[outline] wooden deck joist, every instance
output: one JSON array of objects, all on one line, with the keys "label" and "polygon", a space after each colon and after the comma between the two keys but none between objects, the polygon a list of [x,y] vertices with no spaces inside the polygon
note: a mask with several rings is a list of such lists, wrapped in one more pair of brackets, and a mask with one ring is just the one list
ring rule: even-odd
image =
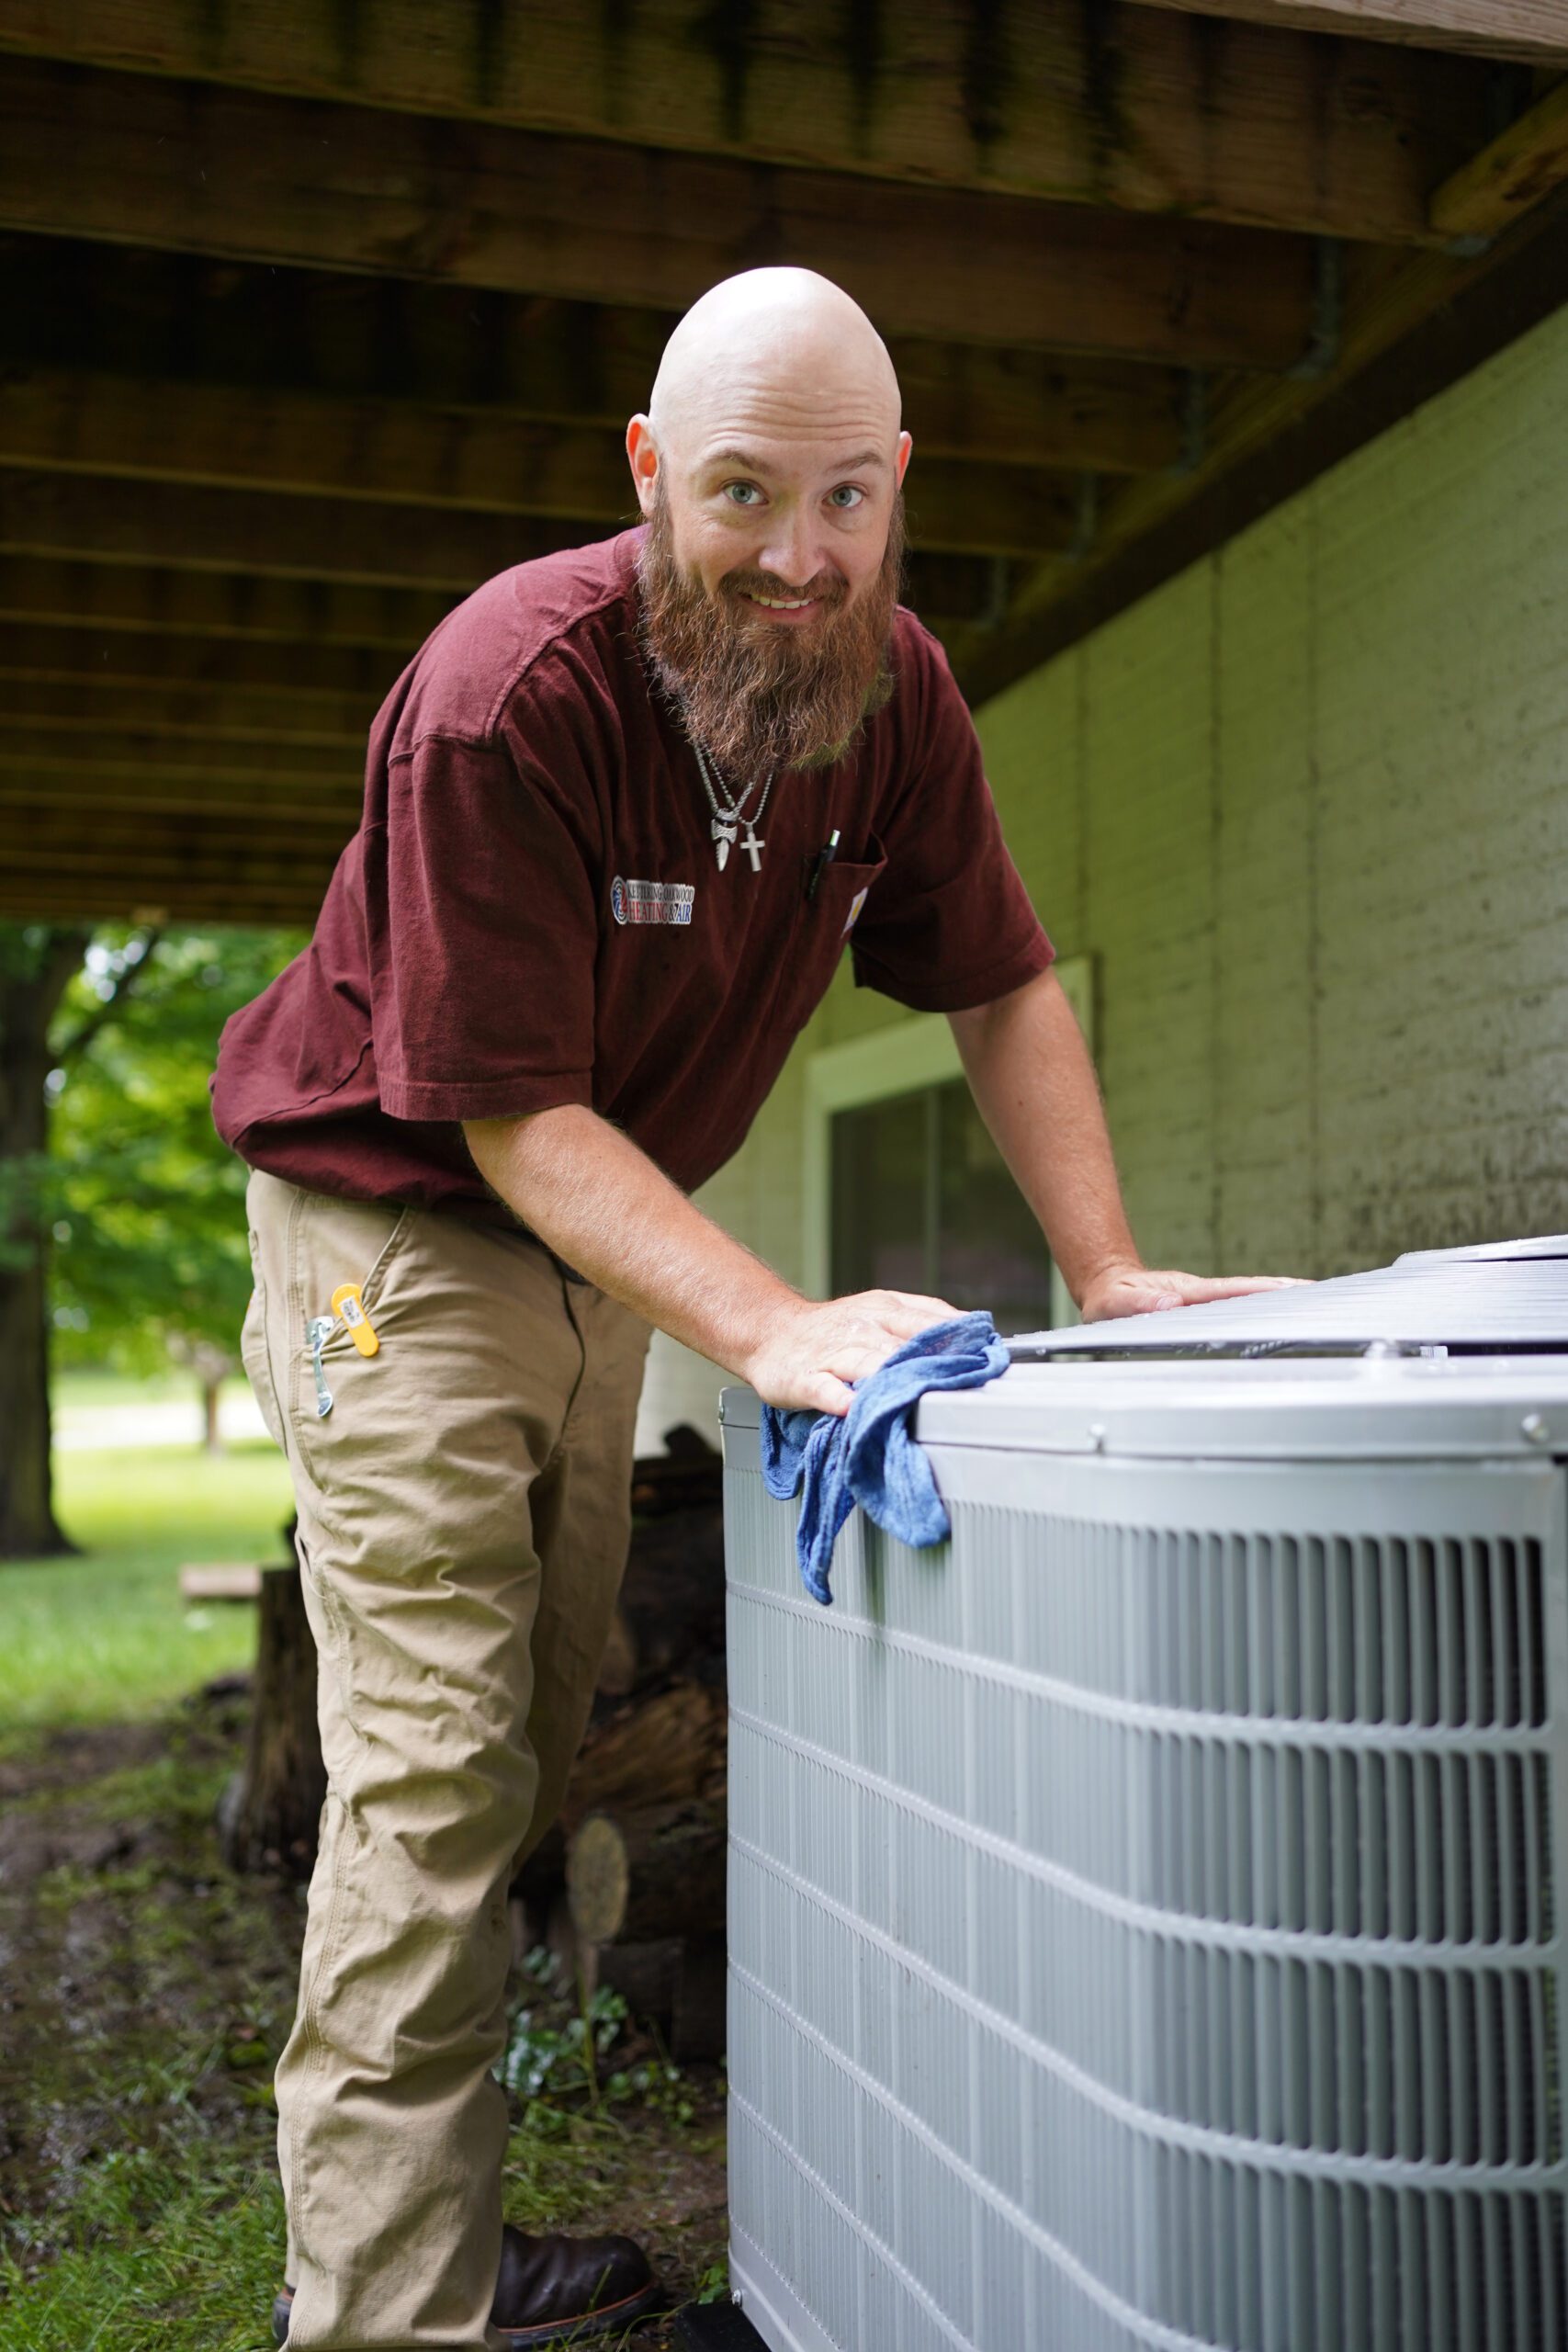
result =
[{"label": "wooden deck joist", "polygon": [[[507,10],[475,0],[378,0],[374,9],[326,7],[318,0],[211,0],[197,13],[186,0],[0,0],[0,51],[265,94],[672,153],[1114,209],[1386,242],[1427,240],[1429,192],[1490,136],[1486,93],[1460,60],[1345,39],[1327,44],[1294,29],[1208,27],[1093,0],[982,9],[957,0],[860,14],[850,35],[839,0],[775,0],[702,13],[687,0],[644,0],[612,11],[558,0]],[[1387,10],[1369,10],[1368,32],[1386,30]],[[1344,9],[1335,28],[1346,36],[1359,28]],[[400,133],[382,123],[383,159]]]},{"label": "wooden deck joist", "polygon": [[118,775],[86,766],[50,769],[41,763],[14,771],[0,767],[0,831],[17,838],[32,832],[41,811],[66,814],[79,831],[85,820],[160,819],[202,821],[225,813],[243,832],[249,827],[258,841],[309,841],[313,827],[337,842],[346,839],[357,821],[362,797],[358,777],[348,772],[323,782],[207,777],[200,774],[169,775],[152,762]]},{"label": "wooden deck joist", "polygon": [[132,727],[107,728],[85,744],[57,729],[19,722],[0,733],[0,774],[96,779],[183,776],[209,797],[231,786],[231,800],[257,792],[267,779],[294,779],[293,798],[318,798],[347,789],[357,801],[362,763],[359,753],[260,736],[248,741],[212,736],[168,734]]},{"label": "wooden deck joist", "polygon": [[1568,67],[1568,0],[1137,0],[1140,7],[1170,11],[1204,19],[1223,19],[1270,28],[1375,40],[1542,65]]},{"label": "wooden deck joist", "polygon": [[1202,365],[1290,369],[1313,345],[1314,240],[1257,230],[1039,204],[1023,198],[909,187],[404,117],[395,126],[372,111],[15,60],[0,78],[0,226],[260,261],[289,262],[618,304],[682,309],[720,277],[780,257],[818,268],[845,285],[890,334]]},{"label": "wooden deck joist", "polygon": [[[455,600],[513,564],[609,535],[595,517],[548,523],[528,518],[347,499],[279,497],[267,492],[155,483],[70,472],[51,473],[0,467],[0,558],[89,559],[96,564],[141,563],[225,574],[240,564],[259,579],[440,590]],[[908,560],[916,609],[941,617],[983,616],[994,602],[993,559],[917,550]],[[412,652],[423,633],[406,641]]]},{"label": "wooden deck joist", "polygon": [[402,664],[458,597],[513,563],[607,535],[636,513],[619,445],[677,312],[719,276],[776,259],[817,266],[857,294],[889,339],[917,447],[908,483],[911,602],[942,633],[968,693],[1004,686],[1568,297],[1567,0],[941,0],[907,11],[787,0],[700,11],[684,0],[583,9],[570,0],[0,0],[0,914],[308,923],[359,808],[365,728]]},{"label": "wooden deck joist", "polygon": [[[536,424],[392,401],[372,402],[159,380],[131,385],[106,374],[36,369],[0,379],[0,466],[223,488],[461,509],[468,513],[562,518],[581,537],[624,526],[637,516],[631,481],[618,435],[590,428]],[[918,461],[906,484],[911,536],[922,549],[1032,556],[1071,549],[1077,537],[1080,501],[1076,481],[1044,466],[985,466],[934,458]]]},{"label": "wooden deck joist", "polygon": [[322,696],[349,696],[375,710],[398,666],[381,647],[298,639],[280,640],[117,628],[100,629],[10,618],[0,606],[0,701],[28,686],[70,686],[77,689],[181,687],[222,690],[266,689],[293,704],[310,703]]},{"label": "wooden deck joist", "polygon": [[377,693],[293,693],[275,687],[148,681],[106,682],[89,673],[62,684],[27,678],[11,681],[5,695],[7,721],[32,735],[110,741],[121,733],[145,733],[171,742],[195,736],[213,743],[285,742],[347,751],[351,766],[364,748],[367,729],[382,696]]},{"label": "wooden deck joist", "polygon": [[119,632],[164,632],[231,643],[362,648],[395,656],[394,673],[467,591],[423,590],[306,577],[291,578],[204,565],[193,570],[117,555],[107,562],[69,556],[7,553],[0,547],[0,623],[41,623],[106,639]]},{"label": "wooden deck joist", "polygon": [[355,582],[368,587],[437,588],[459,595],[512,564],[608,536],[607,526],[592,516],[554,520],[340,498],[283,498],[267,492],[150,482],[89,474],[0,468],[0,553],[162,563],[188,569]]},{"label": "wooden deck joist", "polygon": [[[43,368],[92,370],[138,381],[169,379],[276,393],[314,392],[338,399],[592,429],[617,446],[627,417],[646,406],[672,313],[534,299],[443,285],[299,268],[216,263],[203,256],[13,233],[0,237],[0,376]],[[920,455],[986,464],[1063,465],[1119,473],[1157,469],[1181,460],[1191,388],[1185,370],[1149,364],[1078,359],[1040,352],[895,336],[890,346]]]}]

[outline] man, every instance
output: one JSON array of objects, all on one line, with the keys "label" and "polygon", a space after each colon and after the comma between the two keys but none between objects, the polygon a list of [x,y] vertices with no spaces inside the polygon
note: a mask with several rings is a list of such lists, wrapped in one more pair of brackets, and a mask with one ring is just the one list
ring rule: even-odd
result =
[{"label": "man", "polygon": [[1093,1075],[1041,930],[1002,844],[968,718],[936,645],[897,604],[907,435],[887,352],[852,300],[809,272],[770,268],[714,288],[677,328],[626,447],[645,529],[502,574],[448,617],[398,683],[372,731],[363,824],[337,868],[310,950],[226,1030],[214,1091],[220,1128],[247,1160],[256,1283],[245,1362],[295,1480],[329,1780],[295,2027],[277,2075],[289,2259],[279,2316],[297,2352],[527,2346],[624,2324],[653,2300],[649,2268],[629,2241],[501,2236],[504,2100],[490,2073],[503,2037],[507,1882],[557,1811],[588,1711],[626,1547],[631,1434],[649,1326],[658,1324],[777,1403],[842,1413],[852,1384],[948,1306],[895,1292],[809,1302],[705,1218],[687,1194],[733,1153],[841,956],[899,1002],[951,1015],[975,1092],[1087,1317],[1111,1315],[1245,1288],[1144,1271],[1124,1220]]}]

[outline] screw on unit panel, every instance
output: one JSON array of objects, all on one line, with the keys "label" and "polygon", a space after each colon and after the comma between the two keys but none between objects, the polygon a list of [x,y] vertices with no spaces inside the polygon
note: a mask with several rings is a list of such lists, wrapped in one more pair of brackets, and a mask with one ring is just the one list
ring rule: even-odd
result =
[{"label": "screw on unit panel", "polygon": [[1550,1426],[1540,1413],[1531,1412],[1524,1417],[1520,1425],[1521,1433],[1527,1441],[1534,1444],[1544,1445],[1551,1442],[1551,1433]]}]

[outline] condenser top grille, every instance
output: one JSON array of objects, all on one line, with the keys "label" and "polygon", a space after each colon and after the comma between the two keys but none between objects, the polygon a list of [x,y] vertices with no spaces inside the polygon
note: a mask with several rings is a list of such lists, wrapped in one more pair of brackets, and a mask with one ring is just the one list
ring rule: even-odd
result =
[{"label": "condenser top grille", "polygon": [[1377,1347],[1505,1354],[1568,1350],[1568,1240],[1553,1238],[1491,1246],[1484,1253],[1450,1252],[1413,1254],[1386,1268],[1287,1290],[1055,1331],[1022,1334],[1009,1341],[1017,1361],[1086,1354],[1104,1358],[1148,1353],[1167,1356],[1358,1351]]}]

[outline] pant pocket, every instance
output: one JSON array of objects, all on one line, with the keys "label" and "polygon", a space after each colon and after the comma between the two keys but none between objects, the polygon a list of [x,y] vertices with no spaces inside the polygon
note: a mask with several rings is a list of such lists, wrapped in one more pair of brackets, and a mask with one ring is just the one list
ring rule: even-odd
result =
[{"label": "pant pocket", "polygon": [[257,1238],[253,1230],[249,1236],[254,1287],[242,1329],[240,1351],[242,1363],[268,1432],[279,1449],[287,1452],[284,1419],[272,1373],[266,1333],[266,1297],[261,1272]]}]

